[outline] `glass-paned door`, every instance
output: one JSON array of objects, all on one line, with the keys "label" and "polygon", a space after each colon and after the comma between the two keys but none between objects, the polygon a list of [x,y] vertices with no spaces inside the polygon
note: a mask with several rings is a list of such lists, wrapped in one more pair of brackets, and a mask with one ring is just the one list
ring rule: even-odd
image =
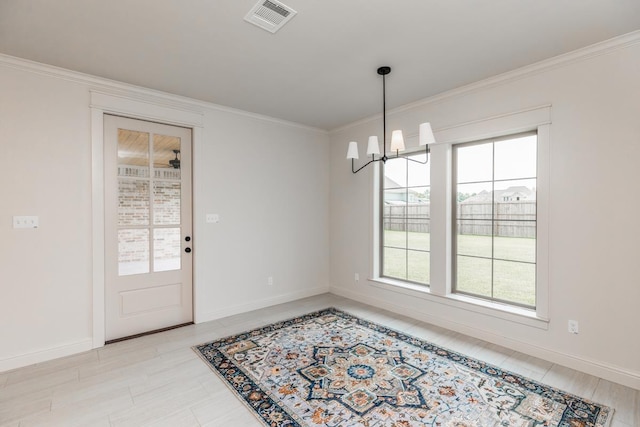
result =
[{"label": "glass-paned door", "polygon": [[105,241],[107,246],[105,259],[106,279],[106,339],[110,340],[192,321],[191,220],[191,129],[107,115],[105,119]]}]

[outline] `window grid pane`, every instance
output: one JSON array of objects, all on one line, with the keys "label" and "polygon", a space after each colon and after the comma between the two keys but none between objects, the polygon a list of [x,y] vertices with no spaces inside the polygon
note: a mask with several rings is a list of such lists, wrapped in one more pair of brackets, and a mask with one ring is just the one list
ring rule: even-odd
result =
[{"label": "window grid pane", "polygon": [[454,292],[525,307],[535,308],[536,280],[536,162],[536,135],[528,135],[497,141],[454,145],[455,180],[456,202],[454,216],[456,226],[454,238]]},{"label": "window grid pane", "polygon": [[422,164],[427,158],[426,153],[416,153],[408,156],[412,161],[404,157],[390,159],[383,164],[382,207],[382,240],[381,275],[387,277],[424,285],[429,285],[430,266],[430,163]]}]

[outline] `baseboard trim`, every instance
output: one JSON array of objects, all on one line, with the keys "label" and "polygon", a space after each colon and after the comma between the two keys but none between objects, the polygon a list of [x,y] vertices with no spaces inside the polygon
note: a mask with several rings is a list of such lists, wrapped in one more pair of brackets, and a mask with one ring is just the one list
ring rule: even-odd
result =
[{"label": "baseboard trim", "polygon": [[330,288],[328,287],[318,287],[280,295],[273,297],[252,301],[248,303],[240,304],[201,314],[196,314],[195,324],[197,324],[251,311],[275,305],[289,302],[330,292]]},{"label": "baseboard trim", "polygon": [[603,362],[565,353],[539,346],[515,339],[504,337],[489,331],[472,326],[428,314],[403,305],[393,304],[385,300],[353,292],[349,290],[332,286],[329,291],[336,295],[355,300],[399,314],[406,315],[419,320],[492,343],[567,367],[629,387],[640,390],[640,372],[635,372],[622,368],[610,365]]},{"label": "baseboard trim", "polygon": [[49,348],[3,359],[0,360],[0,372],[11,370],[51,360],[91,350],[93,342],[91,338],[87,338],[77,342]]}]

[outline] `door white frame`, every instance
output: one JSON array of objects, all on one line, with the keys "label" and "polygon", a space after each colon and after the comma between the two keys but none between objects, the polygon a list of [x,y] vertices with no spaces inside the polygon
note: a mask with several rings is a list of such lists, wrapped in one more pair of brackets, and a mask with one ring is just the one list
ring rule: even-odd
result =
[{"label": "door white frame", "polygon": [[[198,234],[196,218],[199,188],[195,178],[198,168],[197,153],[201,152],[203,144],[203,111],[197,106],[178,102],[174,99],[167,99],[154,95],[112,93],[100,90],[90,90],[92,162],[92,211],[93,305],[92,348],[103,347],[105,342],[105,241],[104,184],[104,113],[192,128],[192,168],[193,184],[192,189],[193,217],[193,237]],[[196,255],[194,250],[193,273],[194,321],[197,321],[196,304],[197,290]]]}]

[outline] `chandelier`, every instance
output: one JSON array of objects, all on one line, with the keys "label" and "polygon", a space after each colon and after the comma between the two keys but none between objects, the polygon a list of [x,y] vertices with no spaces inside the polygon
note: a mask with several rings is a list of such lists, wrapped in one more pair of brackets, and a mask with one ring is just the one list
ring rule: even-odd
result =
[{"label": "chandelier", "polygon": [[[377,73],[382,76],[383,98],[383,151],[381,157],[376,158],[376,155],[380,155],[379,142],[378,137],[374,135],[368,138],[367,156],[371,155],[371,159],[366,163],[357,169],[355,169],[355,160],[359,159],[358,146],[356,140],[349,143],[346,159],[351,159],[352,167],[352,172],[355,174],[370,164],[379,161],[385,162],[391,158],[387,156],[386,135],[386,97],[385,76],[391,72],[390,66],[382,66],[377,69]],[[424,163],[406,156],[407,160],[423,164],[428,163],[429,145],[435,142],[435,140],[430,123],[426,122],[419,125],[419,146],[425,146],[425,151],[426,157]],[[395,158],[400,157],[399,152],[405,150],[404,140],[402,130],[393,130],[391,138],[390,151],[395,151]]]}]

